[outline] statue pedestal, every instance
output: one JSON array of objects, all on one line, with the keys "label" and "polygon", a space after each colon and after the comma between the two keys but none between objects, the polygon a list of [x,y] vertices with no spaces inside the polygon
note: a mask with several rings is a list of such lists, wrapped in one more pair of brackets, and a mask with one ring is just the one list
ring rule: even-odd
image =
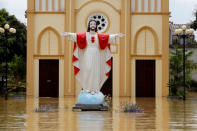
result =
[{"label": "statue pedestal", "polygon": [[74,112],[75,111],[108,111],[109,109],[108,105],[104,104],[77,104],[72,108]]},{"label": "statue pedestal", "polygon": [[101,92],[93,94],[91,94],[87,92],[81,92],[78,97],[78,100],[76,105],[72,108],[74,112],[75,111],[105,111],[109,110],[109,108],[107,104],[105,103],[104,102],[104,96]]}]

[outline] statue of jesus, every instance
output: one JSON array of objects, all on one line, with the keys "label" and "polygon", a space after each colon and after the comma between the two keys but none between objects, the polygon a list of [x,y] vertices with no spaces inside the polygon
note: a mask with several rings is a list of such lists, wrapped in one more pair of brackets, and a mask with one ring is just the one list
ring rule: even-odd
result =
[{"label": "statue of jesus", "polygon": [[[117,37],[121,37],[120,38],[124,36],[125,35],[121,33],[115,34],[108,35],[110,34],[97,33],[97,22],[94,20],[90,20],[88,24],[88,27],[87,32],[79,33],[73,33],[65,32],[61,34],[69,39],[68,40],[74,41],[74,45],[73,56],[72,60],[74,68],[74,73],[76,78],[82,87],[82,93],[84,92],[89,94],[90,95],[103,95],[100,91],[102,86],[107,79],[109,75],[109,73],[111,69],[111,58],[110,47],[110,43],[115,43]],[[78,103],[87,104],[87,103],[80,102],[80,98],[78,98]],[[95,101],[92,101],[92,103],[93,104],[99,104]],[[88,102],[89,105],[91,102]]]}]

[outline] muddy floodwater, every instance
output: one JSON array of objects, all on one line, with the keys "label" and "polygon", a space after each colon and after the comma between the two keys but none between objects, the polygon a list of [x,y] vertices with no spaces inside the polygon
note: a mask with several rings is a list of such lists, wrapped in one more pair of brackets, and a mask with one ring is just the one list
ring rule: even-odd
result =
[{"label": "muddy floodwater", "polygon": [[[5,101],[4,98],[0,98],[0,131],[8,131],[6,130],[15,131],[68,131],[123,131],[148,130],[152,131],[157,130],[162,130],[166,131],[171,130],[197,130],[197,93],[190,93],[193,97],[188,96],[186,101],[178,100],[169,100],[165,98],[138,98],[134,99],[128,98],[113,98],[112,107],[111,111],[95,112],[73,112],[72,109],[76,101],[76,98],[69,97],[61,98],[38,98],[28,97],[24,98],[20,97],[10,97],[9,100]],[[125,113],[119,112],[121,102],[131,102],[136,103],[145,110],[140,113]],[[43,111],[38,111],[39,107],[45,110]]]}]

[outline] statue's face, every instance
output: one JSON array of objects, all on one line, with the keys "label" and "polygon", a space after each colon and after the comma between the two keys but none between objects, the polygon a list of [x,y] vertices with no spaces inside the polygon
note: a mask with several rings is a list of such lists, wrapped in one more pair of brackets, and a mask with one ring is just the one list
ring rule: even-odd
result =
[{"label": "statue's face", "polygon": [[95,31],[96,27],[96,22],[95,21],[91,21],[90,24],[90,30]]}]

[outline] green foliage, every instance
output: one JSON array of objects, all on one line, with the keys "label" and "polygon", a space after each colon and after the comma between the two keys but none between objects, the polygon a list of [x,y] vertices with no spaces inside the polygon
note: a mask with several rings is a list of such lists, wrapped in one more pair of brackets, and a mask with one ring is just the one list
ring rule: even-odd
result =
[{"label": "green foliage", "polygon": [[184,94],[184,91],[183,90],[179,90],[175,93],[170,92],[169,95],[170,96],[175,96],[182,99]]},{"label": "green foliage", "polygon": [[21,80],[25,79],[26,73],[26,64],[24,58],[21,56],[14,55],[14,56],[13,60],[9,63],[9,67],[10,71],[9,71],[13,77],[17,80]]},{"label": "green foliage", "polygon": [[0,15],[1,13],[0,18],[0,25],[1,27],[5,25],[7,23],[7,19],[9,15],[7,11],[5,9],[1,9],[3,10],[0,10]]},{"label": "green foliage", "polygon": [[9,14],[5,9],[1,9],[0,12],[0,27],[5,27],[3,26],[7,23],[12,27],[16,29],[16,34],[9,33],[9,31],[6,31],[5,34],[0,34],[0,63],[4,62],[5,61],[6,47],[6,43],[8,47],[7,53],[8,51],[8,61],[11,61],[13,58],[15,54],[19,56],[22,55],[22,57],[26,58],[26,25],[25,25],[19,21],[18,21],[14,15],[9,15]]},{"label": "green foliage", "polygon": [[[0,27],[4,27],[5,24],[9,24],[11,28],[15,28],[16,29],[16,33],[14,34],[11,33],[7,30],[5,30],[5,33],[1,34],[0,35],[0,77],[3,76],[5,76],[6,72],[6,53],[7,51],[8,70],[8,87],[24,87],[25,83],[26,73],[26,35],[27,31],[26,29],[26,25],[18,20],[16,18],[14,15],[10,15],[5,9],[0,9]],[[1,91],[2,89],[2,85],[0,85]],[[6,51],[6,47],[7,45],[7,49]],[[0,92],[1,94],[3,91]]]},{"label": "green foliage", "polygon": [[[170,52],[170,78],[169,83],[168,85],[170,90],[170,94],[169,95],[173,96],[173,95],[177,96],[181,96],[183,95],[182,91],[183,83],[183,53],[182,49],[180,49],[175,46],[173,51]],[[191,51],[186,51],[185,54],[185,68],[186,74],[185,72],[186,87],[189,89],[192,81],[191,77],[192,73],[193,72],[197,70],[197,65],[193,60],[189,59],[193,54],[195,52]]]}]

